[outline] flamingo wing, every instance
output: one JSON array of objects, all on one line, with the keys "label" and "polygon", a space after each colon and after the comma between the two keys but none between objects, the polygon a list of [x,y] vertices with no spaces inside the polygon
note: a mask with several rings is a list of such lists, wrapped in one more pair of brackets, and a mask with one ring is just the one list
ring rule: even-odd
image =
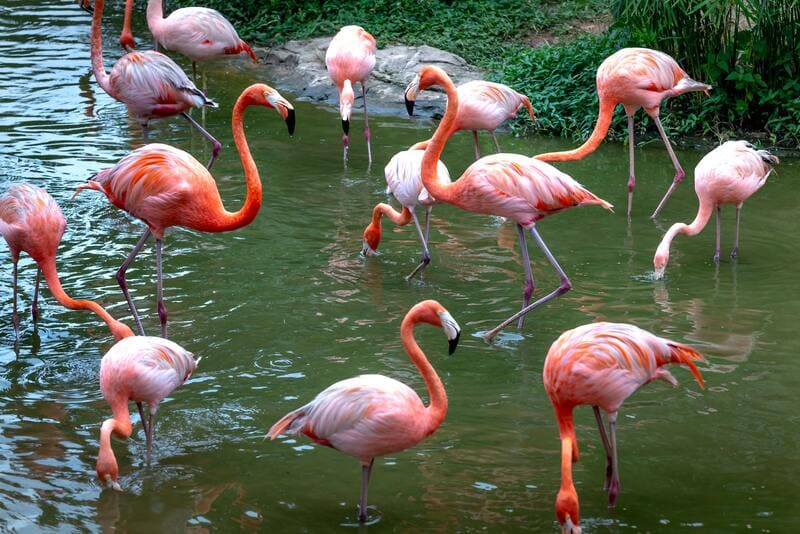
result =
[{"label": "flamingo wing", "polygon": [[26,183],[14,183],[0,197],[0,233],[6,240],[15,256],[23,249],[37,259],[41,252],[55,252],[65,230],[66,221],[60,207],[45,189],[36,187]]},{"label": "flamingo wing", "polygon": [[373,70],[376,62],[375,55],[377,49],[374,37],[359,26],[346,26],[333,38],[326,53],[326,64],[330,77],[337,85],[341,85],[346,78],[352,82],[365,80]]},{"label": "flamingo wing", "polygon": [[[436,201],[423,186],[421,176],[421,162],[425,151],[419,150],[408,150],[399,152],[393,156],[384,169],[387,183],[387,192],[392,194],[405,206],[415,206],[416,204],[429,205],[436,203]],[[445,165],[440,160],[437,164],[438,177],[450,183],[450,175]]]}]

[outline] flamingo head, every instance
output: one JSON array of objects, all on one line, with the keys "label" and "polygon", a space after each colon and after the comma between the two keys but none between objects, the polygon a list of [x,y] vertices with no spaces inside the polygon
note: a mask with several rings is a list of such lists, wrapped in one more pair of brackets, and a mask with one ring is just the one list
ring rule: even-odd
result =
[{"label": "flamingo head", "polygon": [[426,300],[415,305],[406,315],[406,320],[410,319],[414,322],[424,322],[442,328],[449,342],[449,354],[453,354],[457,347],[460,337],[461,330],[459,325],[448,311],[438,302],[434,300]]},{"label": "flamingo head", "polygon": [[372,221],[366,228],[363,235],[363,245],[362,254],[365,256],[374,256],[378,255],[377,249],[378,249],[381,238],[381,228],[380,224],[376,224]]},{"label": "flamingo head", "polygon": [[581,534],[582,530],[578,525],[579,521],[579,503],[577,493],[573,485],[571,488],[562,488],[559,492],[556,501],[556,514],[561,527],[562,534]]},{"label": "flamingo head", "polygon": [[349,135],[350,119],[355,98],[355,94],[350,80],[345,80],[339,95],[339,108],[343,131],[345,135]]},{"label": "flamingo head", "polygon": [[441,68],[431,65],[427,65],[422,67],[416,76],[408,85],[404,93],[406,108],[409,115],[413,114],[414,103],[419,92],[427,89],[432,86],[441,84],[442,80],[449,80],[448,75]]},{"label": "flamingo head", "polygon": [[662,242],[659,246],[654,256],[654,276],[657,281],[663,279],[669,258],[669,245]]},{"label": "flamingo head", "polygon": [[259,105],[275,109],[287,124],[288,131],[291,136],[294,133],[295,125],[295,112],[291,103],[279,94],[277,90],[265,84],[253,84],[244,90],[237,101],[237,106]]},{"label": "flamingo head", "polygon": [[129,52],[134,51],[136,47],[136,44],[132,33],[129,29],[125,28],[120,35],[119,40],[121,47],[125,50]]},{"label": "flamingo head", "polygon": [[[101,430],[101,445],[96,464],[96,471],[98,478],[104,488],[122,491],[121,487],[117,481],[119,473],[118,465],[113,452],[110,446],[110,436],[113,426],[113,420],[110,419],[105,421]],[[107,433],[108,445],[104,445],[104,435]]]}]

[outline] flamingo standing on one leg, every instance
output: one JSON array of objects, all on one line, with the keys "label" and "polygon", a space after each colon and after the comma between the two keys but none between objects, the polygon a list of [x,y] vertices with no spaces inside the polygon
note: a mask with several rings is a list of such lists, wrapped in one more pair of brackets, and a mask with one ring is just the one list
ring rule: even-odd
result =
[{"label": "flamingo standing on one leg", "polygon": [[[387,193],[392,193],[403,206],[402,212],[397,212],[388,204],[378,203],[373,210],[371,223],[365,228],[362,254],[369,256],[376,255],[381,237],[381,217],[386,216],[400,227],[406,225],[413,219],[423,247],[423,254],[419,264],[405,279],[410,280],[419,272],[423,272],[430,262],[430,255],[428,245],[430,214],[433,207],[437,202],[422,185],[421,174],[421,162],[424,150],[413,149],[396,153],[384,169],[387,183]],[[426,215],[424,233],[421,227],[415,209],[417,204],[424,206]],[[448,170],[440,160],[437,165],[437,172],[444,181],[450,182]]]},{"label": "flamingo standing on one leg", "polygon": [[19,336],[19,320],[17,312],[17,279],[18,263],[20,252],[27,252],[38,266],[32,309],[31,309],[34,325],[38,320],[38,294],[40,274],[43,273],[47,284],[56,300],[67,308],[75,310],[91,310],[105,322],[117,340],[133,334],[129,327],[113,318],[98,303],[87,300],[73,300],[62,288],[56,267],[55,256],[66,226],[66,221],[59,206],[46,190],[24,183],[17,183],[11,185],[5,193],[0,196],[0,233],[8,244],[12,256],[13,286],[13,323],[15,335]]},{"label": "flamingo standing on one leg", "polygon": [[[522,309],[483,336],[487,341],[518,318],[518,328],[522,327],[524,317],[528,312],[568,291],[571,287],[571,282],[543,241],[535,226],[540,219],[576,206],[585,205],[599,205],[611,211],[612,206],[586,189],[570,177],[546,163],[521,155],[503,153],[484,157],[469,166],[459,179],[451,184],[438,177],[435,163],[440,157],[446,142],[453,133],[460,103],[456,88],[446,73],[438,67],[425,66],[407,88],[405,94],[407,108],[412,106],[418,92],[434,85],[442,86],[447,94],[447,105],[445,113],[432,139],[428,142],[422,162],[422,179],[425,189],[439,201],[446,202],[468,211],[505,217],[516,221],[526,277]],[[558,288],[529,305],[534,286],[534,281],[525,239],[525,229],[530,231],[546,258],[559,275],[561,283]]]},{"label": "flamingo standing on one leg", "polygon": [[267,437],[274,439],[281,434],[304,434],[316,442],[357,458],[362,463],[362,479],[359,509],[359,521],[366,522],[367,492],[372,465],[375,457],[399,452],[416,445],[436,431],[444,420],[447,409],[447,396],[441,380],[414,339],[413,331],[416,324],[423,322],[442,328],[448,338],[450,355],[455,351],[460,335],[459,325],[441,304],[433,300],[425,300],[413,306],[406,315],[401,325],[401,339],[409,357],[419,370],[427,386],[430,404],[426,407],[416,392],[403,383],[382,375],[363,375],[337,382],[318,394],[313,401],[287,414],[270,428]]},{"label": "flamingo standing on one leg", "polygon": [[743,202],[763,186],[773,169],[770,165],[779,163],[779,158],[764,150],[757,150],[750,144],[745,141],[728,141],[705,155],[695,168],[695,189],[699,202],[699,210],[692,224],[676,223],[667,231],[659,245],[654,257],[655,279],[663,278],[668,261],[671,242],[677,234],[695,235],[702,231],[710,219],[712,211],[716,211],[716,235],[714,261],[718,263],[720,258],[720,213],[722,204],[734,204],[736,208],[736,228],[731,258],[735,259],[738,253],[740,213]]},{"label": "flamingo standing on one leg", "polygon": [[372,35],[359,26],[351,25],[342,28],[333,38],[327,50],[325,60],[329,76],[337,87],[339,94],[339,107],[343,131],[343,159],[347,162],[349,143],[349,131],[350,119],[355,98],[353,84],[360,82],[365,115],[365,122],[364,133],[368,150],[368,162],[372,163],[371,146],[371,135],[368,122],[365,82],[375,66],[376,42]]},{"label": "flamingo standing on one leg", "polygon": [[145,222],[148,227],[118,271],[116,276],[140,331],[144,335],[142,324],[127,288],[125,272],[152,232],[156,241],[157,291],[158,312],[162,329],[162,337],[166,337],[167,314],[162,295],[161,247],[165,229],[171,226],[179,226],[205,232],[221,232],[234,230],[247,225],[256,217],[262,202],[262,188],[258,170],[252,157],[244,134],[243,115],[246,108],[255,104],[275,109],[286,122],[290,135],[294,132],[295,118],[293,106],[275,90],[265,84],[255,84],[243,90],[233,109],[232,122],[233,137],[244,168],[247,196],[241,210],[229,213],[223,205],[213,177],[196,159],[182,150],[164,144],[152,144],[143,146],[124,157],[114,166],[100,172],[84,185],[79,186],[74,196],[86,188],[103,192],[111,203]]},{"label": "flamingo standing on one leg", "polygon": [[106,73],[103,63],[101,25],[104,0],[95,0],[95,10],[93,15],[91,53],[92,68],[98,83],[106,93],[127,106],[129,111],[142,125],[145,143],[148,143],[148,124],[151,120],[180,114],[196,128],[212,145],[212,156],[207,166],[210,168],[218,155],[222,145],[185,112],[193,107],[217,107],[216,103],[206,97],[187,77],[177,64],[165,55],[152,51],[130,52],[118,60],[110,73]]},{"label": "flamingo standing on one leg", "polygon": [[[564,534],[580,534],[578,496],[572,480],[572,464],[578,460],[578,448],[573,418],[573,409],[580,405],[592,405],[606,456],[606,477],[604,487],[608,492],[608,506],[614,507],[620,490],[616,436],[617,413],[624,400],[644,385],[658,378],[676,386],[677,381],[670,372],[661,367],[668,364],[682,364],[688,367],[700,386],[704,387],[703,379],[693,360],[704,360],[702,355],[691,347],[659,337],[630,324],[600,322],[581,326],[563,333],[550,347],[544,365],[543,375],[544,387],[553,405],[558,424],[562,447],[561,469],[562,473],[561,486],[556,499],[556,514]],[[607,413],[609,431],[607,435],[600,409]]]},{"label": "flamingo standing on one leg", "polygon": [[[472,131],[476,161],[481,158],[478,140],[478,130],[487,130],[491,134],[497,153],[501,152],[495,133],[496,129],[505,121],[515,117],[520,108],[524,106],[528,111],[530,118],[534,120],[534,112],[528,97],[515,91],[506,85],[487,81],[477,80],[458,85],[457,89],[459,100],[459,107],[455,122],[454,131],[465,130]],[[413,112],[413,107],[408,109],[409,115]]]},{"label": "flamingo standing on one leg", "polygon": [[[196,77],[196,64],[230,55],[237,55],[244,51],[250,56],[253,62],[257,64],[257,58],[247,43],[240,39],[233,25],[217,10],[203,7],[193,7],[181,8],[172,12],[168,17],[164,18],[163,0],[149,0],[146,13],[148,26],[154,37],[155,42],[168,50],[177,51],[192,60],[193,73]],[[203,72],[203,90],[206,91],[206,76]]]},{"label": "flamingo standing on one leg", "polygon": [[[196,369],[200,359],[195,360],[192,354],[173,342],[162,338],[149,336],[133,336],[117,342],[102,358],[100,369],[100,387],[104,398],[111,407],[113,416],[102,423],[100,435],[100,448],[96,465],[96,473],[102,484],[109,489],[122,490],[118,482],[119,469],[111,444],[112,433],[123,439],[129,438],[133,430],[127,402],[135,400],[145,430],[148,462],[151,455],[154,430],[154,419],[160,402],[188,379]],[[145,419],[142,403],[148,403],[149,421]]]},{"label": "flamingo standing on one leg", "polygon": [[629,140],[628,216],[630,220],[633,192],[635,185],[633,116],[641,106],[652,118],[666,147],[676,172],[673,182],[651,216],[655,218],[685,174],[673,150],[659,118],[660,104],[664,99],[692,91],[711,91],[711,86],[691,79],[672,57],[662,52],[644,48],[623,48],[605,59],[598,69],[596,79],[599,102],[599,113],[597,122],[589,139],[579,148],[569,151],[547,153],[533,156],[541,161],[570,161],[582,159],[598,147],[606,135],[617,104],[622,104],[627,115]]},{"label": "flamingo standing on one leg", "polygon": [[[120,46],[125,50],[129,52],[135,50],[136,44],[131,29],[131,22],[133,6],[133,0],[126,0],[123,21],[123,27],[119,39]],[[87,12],[93,14],[94,10],[91,5],[90,0],[80,0],[80,7]]]}]

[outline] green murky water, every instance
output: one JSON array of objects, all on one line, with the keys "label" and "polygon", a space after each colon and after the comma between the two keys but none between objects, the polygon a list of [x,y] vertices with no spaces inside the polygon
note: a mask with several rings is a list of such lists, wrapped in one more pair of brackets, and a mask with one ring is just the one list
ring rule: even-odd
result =
[{"label": "green murky water", "polygon": [[[20,344],[15,349],[11,324],[11,271],[6,250],[0,254],[0,531],[326,531],[355,526],[360,470],[356,461],[304,439],[264,441],[269,424],[334,381],[369,371],[393,376],[423,392],[424,384],[399,345],[399,322],[409,307],[424,298],[438,298],[461,324],[465,334],[459,350],[448,358],[444,337],[434,329],[419,329],[418,340],[443,378],[451,403],[443,428],[415,449],[377,461],[370,490],[372,531],[557,531],[552,507],[559,482],[559,444],[553,415],[541,383],[542,361],[551,342],[565,329],[596,320],[626,321],[698,347],[710,360],[703,369],[708,389],[700,392],[687,371],[673,371],[682,383],[675,390],[660,382],[645,387],[623,406],[618,430],[623,491],[616,510],[607,510],[602,485],[604,457],[589,408],[576,412],[583,455],[575,470],[585,532],[792,532],[799,527],[798,368],[797,189],[799,163],[788,159],[744,208],[740,260],[712,264],[713,227],[694,239],[678,239],[664,283],[651,281],[652,255],[663,231],[675,220],[690,221],[697,206],[690,180],[680,187],[656,225],[647,218],[673,175],[666,152],[658,142],[637,150],[638,178],[632,224],[624,219],[628,154],[622,145],[606,144],[588,159],[560,167],[619,208],[615,215],[598,208],[576,209],[541,222],[540,232],[575,284],[567,295],[530,315],[521,335],[512,328],[490,347],[473,334],[492,327],[519,306],[523,277],[514,226],[444,206],[435,207],[431,236],[433,262],[423,282],[402,280],[416,263],[420,248],[413,229],[386,226],[380,258],[360,258],[361,234],[375,203],[385,200],[382,167],[394,153],[429,135],[430,125],[405,118],[373,118],[375,165],[368,171],[359,118],[354,119],[350,169],[342,170],[339,120],[333,110],[297,101],[297,134],[290,139],[275,113],[255,108],[245,116],[248,138],[265,183],[265,207],[251,226],[230,234],[205,234],[172,229],[165,242],[165,284],[172,339],[204,358],[194,378],[164,402],[158,418],[153,466],[144,464],[144,435],[138,423],[131,441],[114,443],[125,493],[102,492],[93,476],[100,422],[110,413],[99,392],[98,362],[113,340],[93,316],[63,310],[44,290],[43,317],[36,333],[25,314]],[[62,206],[69,224],[57,259],[65,288],[76,296],[100,299],[115,315],[131,322],[113,276],[143,227],[90,192],[69,201],[76,186],[138,145],[142,133],[120,105],[98,89],[89,71],[89,18],[72,3],[3,1],[0,12],[0,182],[27,181],[46,187]],[[207,114],[206,125],[225,145],[214,172],[227,207],[238,210],[244,196],[243,176],[230,136],[230,110],[238,93],[256,79],[252,67],[221,64],[211,69],[209,91],[222,107]],[[128,274],[148,331],[157,332],[153,250],[148,245]],[[156,122],[152,138],[187,149],[204,162],[207,146],[182,120]],[[470,136],[461,133],[452,140],[443,158],[455,177],[471,162]],[[556,140],[499,136],[505,151],[531,154],[567,146]],[[529,245],[541,292],[558,283],[539,251]],[[106,65],[118,56],[116,18],[106,27]],[[22,303],[28,306],[33,287],[33,263],[22,262]],[[689,174],[703,152],[683,149],[678,154]],[[733,210],[724,211],[723,244],[730,250]],[[135,23],[140,44],[148,40],[140,12]]]}]

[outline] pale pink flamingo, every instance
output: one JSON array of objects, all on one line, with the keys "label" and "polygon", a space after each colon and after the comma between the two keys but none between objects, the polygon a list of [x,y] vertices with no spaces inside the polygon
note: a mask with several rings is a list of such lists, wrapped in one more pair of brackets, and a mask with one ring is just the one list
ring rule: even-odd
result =
[{"label": "pale pink flamingo", "polygon": [[[693,361],[705,359],[701,354],[689,346],[659,337],[630,324],[599,322],[581,326],[565,332],[552,344],[546,357],[543,372],[544,387],[554,408],[561,440],[561,486],[556,499],[556,514],[564,534],[580,534],[578,496],[572,480],[572,464],[578,460],[578,447],[573,418],[573,409],[580,405],[592,405],[606,456],[606,473],[604,489],[608,491],[608,507],[614,507],[620,490],[616,434],[616,423],[618,411],[624,400],[644,385],[658,378],[676,386],[678,381],[663,366],[669,364],[687,365],[700,386],[704,387],[703,378]],[[607,413],[609,433],[605,428],[600,409]]]},{"label": "pale pink flamingo", "polygon": [[[193,71],[196,77],[196,63],[203,63],[229,55],[237,55],[243,52],[247,53],[255,64],[257,58],[247,43],[242,40],[230,22],[218,10],[202,7],[188,7],[175,10],[168,17],[164,17],[163,0],[148,0],[146,15],[148,26],[154,38],[156,46],[160,45],[169,50],[181,53],[192,61]],[[204,71],[204,92],[206,88]]]},{"label": "pale pink flamingo", "polygon": [[[122,48],[127,51],[132,51],[137,47],[131,30],[131,21],[133,6],[133,0],[126,0],[123,22],[123,27],[119,39],[119,43]],[[90,0],[80,0],[80,7],[92,15],[94,11],[91,5]]]},{"label": "pale pink flamingo", "polygon": [[133,334],[128,326],[116,320],[97,303],[89,300],[73,300],[63,289],[57,272],[55,256],[66,226],[66,222],[60,207],[44,188],[38,188],[26,183],[16,183],[11,185],[5,193],[0,196],[0,233],[8,244],[12,258],[13,312],[13,323],[15,335],[19,336],[19,320],[17,312],[17,283],[18,263],[20,252],[26,252],[37,263],[38,267],[31,312],[35,325],[38,320],[38,295],[40,274],[44,274],[45,280],[54,298],[65,307],[74,310],[90,310],[105,322],[117,340]]},{"label": "pale pink flamingo", "polygon": [[[496,129],[504,122],[515,117],[520,108],[524,106],[527,110],[532,120],[534,119],[534,112],[528,97],[515,91],[506,85],[487,81],[477,80],[458,85],[457,89],[459,100],[459,107],[455,122],[454,131],[465,130],[472,131],[476,161],[481,157],[478,139],[478,130],[486,130],[491,134],[497,153],[501,152],[495,133]],[[409,115],[413,113],[413,103],[408,109]]]},{"label": "pale pink flamingo", "polygon": [[673,150],[659,118],[660,104],[664,99],[692,91],[710,91],[712,86],[691,79],[672,57],[662,52],[644,48],[623,48],[605,59],[598,69],[596,79],[599,107],[598,119],[590,138],[580,147],[574,150],[541,154],[533,157],[543,161],[569,161],[582,159],[596,149],[605,137],[611,123],[613,112],[618,104],[622,104],[627,115],[629,144],[628,217],[630,218],[633,191],[635,186],[634,159],[634,114],[641,107],[653,120],[666,147],[676,173],[673,182],[651,216],[655,218],[685,174]]},{"label": "pale pink flamingo", "polygon": [[[200,359],[195,360],[194,355],[172,341],[153,336],[133,336],[118,341],[102,358],[100,368],[100,387],[104,398],[111,408],[113,416],[102,423],[100,434],[100,446],[96,466],[96,474],[105,488],[123,491],[118,482],[119,469],[111,444],[112,433],[125,440],[133,433],[128,404],[130,400],[136,402],[142,425],[145,430],[148,462],[151,455],[154,430],[154,419],[160,402],[188,379],[196,369]],[[145,419],[143,405],[146,401],[150,418]]]},{"label": "pale pink flamingo", "polygon": [[[406,101],[414,102],[419,91],[435,85],[442,86],[447,94],[446,111],[432,139],[428,142],[422,162],[422,179],[424,187],[437,200],[449,203],[467,211],[504,217],[516,221],[526,278],[522,309],[483,336],[488,341],[509,324],[518,319],[518,327],[522,328],[524,317],[528,312],[568,291],[571,287],[571,282],[543,241],[535,226],[540,219],[576,206],[585,205],[599,205],[611,211],[612,206],[586,189],[570,177],[546,163],[521,155],[504,153],[483,157],[467,168],[459,179],[451,184],[438,176],[436,164],[448,139],[453,133],[460,103],[455,86],[443,70],[434,66],[425,66],[407,88],[405,94]],[[530,231],[539,247],[560,278],[560,287],[529,305],[534,283],[525,237],[525,229]],[[407,108],[413,104],[407,102]]]},{"label": "pale pink flamingo", "polygon": [[663,278],[668,261],[671,242],[679,234],[694,236],[701,232],[708,222],[712,212],[716,212],[716,235],[714,261],[719,263],[720,255],[720,213],[722,204],[732,204],[736,206],[736,226],[731,258],[735,259],[738,255],[740,213],[743,202],[764,185],[772,170],[771,164],[779,164],[779,159],[765,150],[757,150],[746,141],[728,141],[705,155],[695,168],[695,189],[699,202],[698,212],[692,224],[676,223],[667,231],[659,245],[654,257],[655,279]]},{"label": "pale pink flamingo", "polygon": [[339,108],[343,131],[343,158],[346,163],[348,155],[350,119],[355,98],[353,84],[360,82],[365,115],[365,122],[364,133],[368,150],[368,162],[372,162],[371,147],[371,135],[368,122],[365,82],[375,67],[376,41],[372,35],[359,26],[351,25],[342,28],[333,38],[327,50],[325,59],[328,73],[331,79],[337,87],[339,95]]},{"label": "pale pink flamingo", "polygon": [[100,172],[78,189],[73,197],[85,189],[93,189],[104,193],[110,202],[146,223],[148,227],[118,271],[116,276],[140,331],[144,335],[142,324],[127,288],[125,272],[152,233],[156,240],[157,301],[162,337],[166,337],[167,314],[162,295],[161,246],[166,227],[177,226],[207,232],[231,231],[247,225],[256,217],[262,202],[262,187],[258,171],[249,149],[243,127],[243,114],[247,107],[257,105],[275,109],[286,122],[290,134],[294,132],[295,118],[293,106],[275,90],[265,84],[255,84],[243,90],[233,109],[232,122],[233,137],[243,165],[248,196],[238,212],[228,212],[223,205],[213,177],[196,159],[182,150],[163,144],[144,145],[121,159],[116,165]]},{"label": "pale pink flamingo", "polygon": [[212,145],[212,156],[208,164],[209,169],[221,150],[221,144],[185,112],[194,107],[217,107],[216,103],[206,97],[188,78],[178,65],[168,57],[156,51],[130,52],[118,60],[110,73],[106,73],[103,63],[102,48],[101,22],[104,0],[95,0],[95,10],[93,15],[91,53],[92,68],[98,83],[104,91],[117,100],[125,104],[130,112],[140,123],[143,129],[145,144],[149,141],[148,124],[151,120],[180,114],[196,128]]},{"label": "pale pink flamingo", "polygon": [[435,432],[444,420],[447,410],[447,396],[441,380],[414,339],[413,331],[416,324],[423,322],[442,328],[448,338],[450,355],[454,352],[459,341],[460,327],[447,310],[435,300],[425,300],[410,308],[401,325],[401,340],[409,357],[419,370],[427,386],[430,404],[426,407],[416,392],[405,384],[383,375],[363,375],[337,382],[320,393],[310,403],[287,414],[270,428],[267,437],[274,439],[282,434],[294,435],[303,434],[319,444],[330,447],[358,459],[363,467],[359,508],[359,521],[366,521],[367,493],[370,474],[375,457],[399,452],[416,445]]},{"label": "pale pink flamingo", "polygon": [[[405,279],[410,280],[419,272],[423,272],[430,262],[430,255],[428,245],[430,214],[433,207],[437,202],[422,185],[421,174],[421,163],[424,151],[417,149],[410,149],[394,155],[384,169],[387,186],[387,193],[391,193],[404,206],[401,212],[394,210],[390,204],[380,203],[374,206],[371,223],[365,228],[362,253],[366,256],[375,256],[381,239],[381,219],[384,215],[397,225],[404,226],[413,220],[423,246],[423,255],[418,265]],[[425,208],[425,231],[421,227],[415,209],[418,204]],[[442,180],[449,182],[449,174],[445,165],[439,160],[437,167]]]}]

